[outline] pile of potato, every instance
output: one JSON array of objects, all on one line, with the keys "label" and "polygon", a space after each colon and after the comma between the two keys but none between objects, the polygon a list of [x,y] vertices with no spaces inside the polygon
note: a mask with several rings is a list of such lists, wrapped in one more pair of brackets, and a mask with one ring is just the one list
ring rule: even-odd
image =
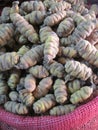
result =
[{"label": "pile of potato", "polygon": [[93,5],[90,9],[87,9],[84,2],[80,0],[65,0],[67,1],[59,0],[44,0],[42,1],[27,1],[20,4],[16,1],[12,3],[12,7],[7,7],[3,8],[0,18],[0,105],[4,107],[6,111],[12,112],[16,114],[25,115],[29,115],[33,116],[38,115],[52,115],[57,116],[64,115],[73,111],[79,106],[91,100],[98,95],[98,68],[97,70],[98,64],[98,20],[95,15],[98,15],[98,10],[97,5]]}]

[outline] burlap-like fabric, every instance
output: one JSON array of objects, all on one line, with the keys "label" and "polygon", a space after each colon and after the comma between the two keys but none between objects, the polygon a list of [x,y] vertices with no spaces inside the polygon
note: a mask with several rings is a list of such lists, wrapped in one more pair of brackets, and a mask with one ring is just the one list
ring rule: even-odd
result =
[{"label": "burlap-like fabric", "polygon": [[93,99],[93,100],[86,104],[79,107],[73,112],[67,115],[55,117],[51,116],[45,116],[35,117],[31,117],[25,116],[27,117],[20,116],[7,112],[2,108],[0,108],[0,116],[1,128],[0,130],[98,130],[98,97],[97,97]]}]

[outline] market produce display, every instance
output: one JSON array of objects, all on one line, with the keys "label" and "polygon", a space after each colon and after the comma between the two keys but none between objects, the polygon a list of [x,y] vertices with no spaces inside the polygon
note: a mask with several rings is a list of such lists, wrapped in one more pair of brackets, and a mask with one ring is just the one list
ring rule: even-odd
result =
[{"label": "market produce display", "polygon": [[92,100],[94,96],[98,89],[98,37],[98,20],[96,17],[98,14],[97,5],[94,5],[89,9],[86,7],[84,2],[80,0],[50,0],[35,1],[26,1],[19,4],[19,2],[15,0],[12,4],[12,7],[4,7],[1,14],[0,19],[0,105],[7,111],[11,112],[15,114],[23,115],[36,116],[47,115],[58,116],[67,114],[73,111],[78,107],[83,104]]}]

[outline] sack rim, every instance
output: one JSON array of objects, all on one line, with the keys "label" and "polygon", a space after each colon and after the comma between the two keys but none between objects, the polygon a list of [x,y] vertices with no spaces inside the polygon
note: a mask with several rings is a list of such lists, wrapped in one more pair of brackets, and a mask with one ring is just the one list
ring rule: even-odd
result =
[{"label": "sack rim", "polygon": [[35,117],[27,116],[22,116],[11,113],[6,111],[2,108],[0,106],[0,121],[4,122],[14,127],[31,126],[35,128],[38,127],[36,128],[44,127],[42,128],[53,125],[56,126],[54,125],[60,126],[60,124],[66,126],[64,127],[74,128],[78,126],[81,119],[81,126],[85,124],[91,119],[95,117],[97,114],[98,116],[98,96],[89,102],[85,104],[80,106],[77,108],[72,112],[66,115],[58,116],[33,116]]}]

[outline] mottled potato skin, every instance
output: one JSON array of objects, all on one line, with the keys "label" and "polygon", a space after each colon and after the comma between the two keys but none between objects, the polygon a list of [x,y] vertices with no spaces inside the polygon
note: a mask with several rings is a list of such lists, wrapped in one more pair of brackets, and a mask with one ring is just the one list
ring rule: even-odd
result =
[{"label": "mottled potato skin", "polygon": [[58,77],[58,78],[62,78],[63,77],[65,72],[64,71],[64,67],[61,63],[55,62],[54,62],[49,66],[49,70],[52,75]]},{"label": "mottled potato skin", "polygon": [[35,98],[39,99],[40,98],[46,95],[52,87],[53,81],[52,77],[47,77],[45,78],[44,78],[40,81],[33,94]]},{"label": "mottled potato skin", "polygon": [[31,116],[35,117],[40,116],[59,116],[66,115],[74,110],[81,105],[86,103],[98,95],[97,88],[98,90],[98,72],[97,74],[98,66],[98,18],[95,17],[98,13],[97,5],[92,5],[92,7],[88,9],[85,5],[83,0],[41,0],[43,1],[35,0],[26,1],[19,3],[19,1],[12,1],[12,7],[4,7],[1,13],[0,20],[0,106],[5,109],[5,110],[14,114],[26,116]]},{"label": "mottled potato skin", "polygon": [[28,91],[33,92],[36,88],[36,79],[30,74],[28,74],[25,79],[24,84],[24,86]]},{"label": "mottled potato skin", "polygon": [[32,93],[25,89],[21,90],[19,92],[19,98],[21,102],[22,103],[26,105],[28,107],[32,106],[32,104],[33,104],[35,99]]},{"label": "mottled potato skin", "polygon": [[12,68],[18,63],[19,59],[19,55],[15,52],[8,52],[10,53],[6,53],[0,56],[0,71],[6,71],[11,69]]},{"label": "mottled potato skin", "polygon": [[70,60],[66,62],[65,67],[65,71],[71,76],[76,77],[85,81],[86,80],[91,77],[92,73],[92,71],[90,67],[88,67],[84,64],[74,60]]},{"label": "mottled potato skin", "polygon": [[66,37],[72,33],[75,28],[75,25],[73,19],[69,17],[70,18],[65,18],[59,25],[57,29],[57,34],[61,37]]},{"label": "mottled potato skin", "polygon": [[77,44],[76,48],[77,46],[77,50],[81,57],[83,58],[91,64],[97,67],[98,67],[98,55],[97,57],[98,53],[98,50],[86,40],[82,40]]},{"label": "mottled potato skin", "polygon": [[48,76],[49,74],[49,73],[45,67],[41,65],[37,65],[35,66],[30,68],[29,71],[34,77],[39,78],[44,78]]},{"label": "mottled potato skin", "polygon": [[28,69],[28,68],[33,66],[34,65],[35,65],[40,61],[42,60],[43,54],[44,45],[42,44],[43,45],[39,45],[33,48],[32,48],[28,51],[21,57],[19,63],[15,66],[19,69]]},{"label": "mottled potato skin", "polygon": [[59,116],[67,114],[73,111],[75,111],[73,110],[77,107],[76,106],[72,104],[67,104],[69,105],[63,105],[65,106],[61,105],[57,106],[52,108],[49,113],[51,114],[49,115],[58,116]]},{"label": "mottled potato skin", "polygon": [[7,43],[8,44],[9,41],[11,41],[9,40],[13,38],[14,34],[14,27],[12,23],[9,23],[5,24],[1,24],[2,26],[0,28],[0,49],[3,45],[4,47]]},{"label": "mottled potato skin", "polygon": [[44,21],[44,25],[52,27],[53,26],[59,23],[61,22],[59,21],[62,21],[66,16],[66,11],[61,11],[59,12],[58,12],[46,17]]},{"label": "mottled potato skin", "polygon": [[56,96],[56,101],[61,104],[63,104],[67,99],[67,88],[64,81],[60,79],[57,79],[54,84],[53,86],[54,92],[55,98]]},{"label": "mottled potato skin", "polygon": [[21,103],[18,103],[13,101],[9,101],[5,103],[4,106],[5,110],[10,112],[14,112],[12,113],[23,115],[28,114],[28,110],[26,106]]},{"label": "mottled potato skin", "polygon": [[46,96],[41,98],[38,100],[33,104],[33,108],[34,112],[39,114],[42,113],[46,112],[51,108],[54,106],[55,106],[56,103],[55,98],[53,94],[47,94]]},{"label": "mottled potato skin", "polygon": [[81,84],[80,80],[76,79],[67,83],[68,91],[69,93],[73,93],[80,89],[81,85]]},{"label": "mottled potato skin", "polygon": [[70,102],[73,104],[77,104],[82,102],[89,98],[93,92],[93,88],[92,88],[88,86],[85,86],[83,87],[79,90],[72,94],[70,98]]}]

